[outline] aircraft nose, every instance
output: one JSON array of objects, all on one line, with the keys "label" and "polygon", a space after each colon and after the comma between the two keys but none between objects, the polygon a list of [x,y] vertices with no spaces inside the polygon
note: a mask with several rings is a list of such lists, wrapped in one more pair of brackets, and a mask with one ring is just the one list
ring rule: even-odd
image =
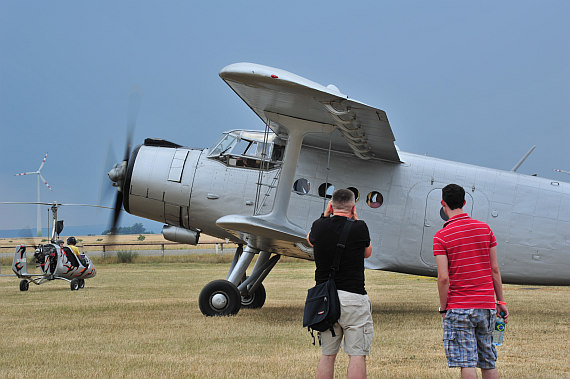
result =
[{"label": "aircraft nose", "polygon": [[110,179],[115,187],[120,186],[121,183],[124,178],[126,170],[126,163],[124,160],[122,163],[118,163],[114,165],[112,169],[107,173]]}]

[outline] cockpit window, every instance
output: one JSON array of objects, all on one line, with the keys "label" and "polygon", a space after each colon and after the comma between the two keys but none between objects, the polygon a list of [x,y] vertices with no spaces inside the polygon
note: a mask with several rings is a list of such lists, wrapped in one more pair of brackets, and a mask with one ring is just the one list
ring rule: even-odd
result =
[{"label": "cockpit window", "polygon": [[284,146],[276,141],[277,137],[273,134],[265,136],[264,132],[242,131],[233,131],[226,134],[211,150],[208,156],[210,158],[219,160],[225,164],[234,167],[272,169],[280,165],[282,161]]},{"label": "cockpit window", "polygon": [[211,157],[225,154],[228,151],[234,146],[237,140],[235,136],[230,135],[232,134],[227,134],[222,137],[222,138],[215,146],[211,151],[209,155]]}]

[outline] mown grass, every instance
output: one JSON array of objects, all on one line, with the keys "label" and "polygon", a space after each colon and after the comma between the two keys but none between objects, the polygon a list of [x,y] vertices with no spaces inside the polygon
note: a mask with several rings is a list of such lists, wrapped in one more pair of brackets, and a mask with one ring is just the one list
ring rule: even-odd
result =
[{"label": "mown grass", "polygon": [[[312,345],[308,333],[301,326],[305,290],[313,284],[313,263],[291,259],[280,262],[265,281],[267,300],[265,306],[258,310],[242,309],[236,316],[207,318],[200,313],[197,302],[199,292],[206,283],[226,276],[231,256],[222,257],[210,255],[186,257],[177,263],[174,257],[151,259],[125,264],[98,263],[98,276],[86,281],[85,289],[71,292],[68,283],[58,281],[39,286],[31,285],[28,292],[20,292],[16,279],[0,278],[0,321],[3,326],[0,348],[0,378],[41,377],[78,377],[301,378],[313,377],[320,350]],[[458,377],[458,372],[447,368],[442,346],[436,284],[435,279],[377,271],[366,271],[367,286],[373,305],[375,332],[372,353],[368,360],[369,377],[429,378]],[[507,285],[505,291],[511,313],[504,346],[499,348],[499,367],[501,376],[510,378],[568,377],[570,373],[568,358],[570,287],[528,287]],[[337,365],[337,378],[346,376],[347,357],[340,353]],[[10,267],[2,266],[2,272],[6,274]]]}]

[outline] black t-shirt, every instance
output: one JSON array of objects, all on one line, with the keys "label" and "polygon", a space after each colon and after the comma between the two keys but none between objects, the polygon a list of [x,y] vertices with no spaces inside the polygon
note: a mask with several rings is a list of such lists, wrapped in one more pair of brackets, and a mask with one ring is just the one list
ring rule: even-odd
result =
[{"label": "black t-shirt", "polygon": [[[349,292],[361,294],[366,294],[364,283],[364,249],[370,245],[370,238],[367,226],[364,221],[356,220],[352,226],[347,240],[346,247],[343,252],[341,258],[339,268],[335,275],[335,281],[337,289]],[[337,244],[347,219],[342,216],[334,216],[327,218],[321,217],[314,222],[312,226],[309,238],[314,247],[314,256],[316,265],[315,278],[317,284],[327,281],[329,277],[330,269],[334,259]]]}]

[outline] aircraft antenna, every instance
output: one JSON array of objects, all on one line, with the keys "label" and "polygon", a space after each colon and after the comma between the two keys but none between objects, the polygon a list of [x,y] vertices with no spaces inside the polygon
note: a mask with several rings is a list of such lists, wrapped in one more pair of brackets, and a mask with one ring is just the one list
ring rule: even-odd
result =
[{"label": "aircraft antenna", "polygon": [[528,157],[534,150],[536,147],[536,145],[535,145],[530,148],[530,149],[521,159],[512,169],[511,171],[516,172],[517,170],[524,162]]},{"label": "aircraft antenna", "polygon": [[570,175],[570,172],[565,170],[559,169],[553,169],[553,171],[561,173],[564,173]]}]

